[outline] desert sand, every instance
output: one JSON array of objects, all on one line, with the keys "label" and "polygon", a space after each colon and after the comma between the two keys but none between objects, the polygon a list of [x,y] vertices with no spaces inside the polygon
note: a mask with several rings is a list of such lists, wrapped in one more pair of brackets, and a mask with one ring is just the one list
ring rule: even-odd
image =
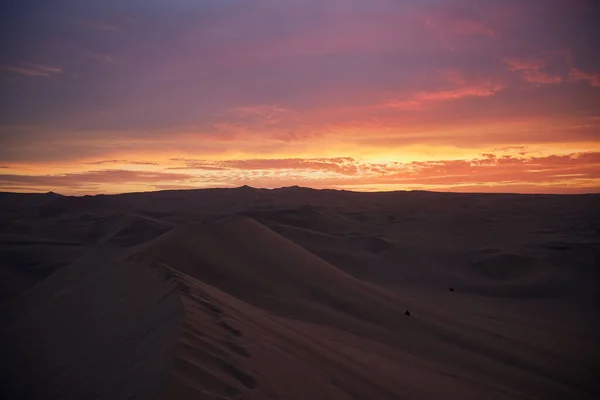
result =
[{"label": "desert sand", "polygon": [[600,253],[600,195],[531,195],[410,192],[362,193],[293,187],[271,190],[244,187],[234,188],[72,197],[55,194],[0,194],[0,329],[2,369],[0,397],[7,399],[556,399],[591,399],[600,397],[598,332],[598,257]]}]

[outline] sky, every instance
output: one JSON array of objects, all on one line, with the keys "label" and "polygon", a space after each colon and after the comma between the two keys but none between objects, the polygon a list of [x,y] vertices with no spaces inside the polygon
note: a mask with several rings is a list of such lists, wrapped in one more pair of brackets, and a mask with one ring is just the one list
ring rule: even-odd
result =
[{"label": "sky", "polygon": [[2,5],[0,53],[0,192],[55,192],[72,195],[251,185],[257,187],[303,186],[365,191],[410,190],[540,193],[599,193],[600,185],[600,7],[595,0],[115,0],[92,1],[74,0],[26,0]]}]

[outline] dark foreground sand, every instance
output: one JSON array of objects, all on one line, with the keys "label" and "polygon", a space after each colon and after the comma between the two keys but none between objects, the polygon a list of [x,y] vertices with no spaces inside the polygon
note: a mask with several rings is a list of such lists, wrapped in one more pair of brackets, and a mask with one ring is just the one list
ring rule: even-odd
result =
[{"label": "dark foreground sand", "polygon": [[180,191],[75,198],[52,194],[38,195],[0,194],[0,282],[1,398],[30,399],[592,399],[600,397],[598,330],[598,257],[600,253],[600,195],[567,196],[538,196],[428,193],[424,192],[358,193],[289,188],[265,191],[245,187],[236,189]]}]

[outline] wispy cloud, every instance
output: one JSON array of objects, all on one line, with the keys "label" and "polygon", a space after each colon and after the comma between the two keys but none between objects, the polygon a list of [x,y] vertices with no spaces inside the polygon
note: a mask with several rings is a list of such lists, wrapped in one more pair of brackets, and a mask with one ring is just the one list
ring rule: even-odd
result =
[{"label": "wispy cloud", "polygon": [[160,164],[157,162],[142,161],[128,160],[101,160],[99,161],[88,162],[85,164],[94,165],[116,164],[123,165],[151,165],[156,166]]},{"label": "wispy cloud", "polygon": [[600,74],[586,72],[576,68],[573,68],[570,73],[570,77],[575,80],[581,80],[586,81],[592,86],[596,87],[600,87]]},{"label": "wispy cloud", "polygon": [[17,73],[24,75],[31,76],[50,76],[54,74],[61,74],[62,70],[61,68],[45,65],[30,63],[22,63],[22,66],[0,66],[0,69]]},{"label": "wispy cloud", "polygon": [[262,105],[241,106],[230,109],[230,112],[236,116],[258,120],[265,123],[279,123],[287,115],[291,114],[291,111],[278,105],[266,104],[260,104]]},{"label": "wispy cloud", "polygon": [[443,101],[457,100],[470,97],[487,97],[492,96],[502,90],[503,86],[499,84],[490,82],[491,83],[469,85],[467,86],[449,89],[425,91],[421,91],[396,99],[385,102],[384,107],[407,110],[419,110],[424,108],[427,103]]},{"label": "wispy cloud", "polygon": [[179,168],[191,169],[214,170],[285,170],[313,170],[334,172],[346,174],[353,174],[358,172],[357,161],[350,157],[340,157],[336,158],[297,158],[275,159],[251,159],[229,160],[214,161],[198,160],[187,160],[185,166]]},{"label": "wispy cloud", "polygon": [[549,84],[562,83],[566,79],[559,75],[550,73],[544,70],[547,66],[547,61],[540,59],[520,59],[510,58],[505,60],[506,65],[507,64],[510,71],[518,72],[522,74],[522,78],[527,82],[535,84]]},{"label": "wispy cloud", "polygon": [[25,65],[36,70],[44,72],[57,74],[58,73],[62,73],[62,69],[61,68],[45,65],[30,63],[25,63]]},{"label": "wispy cloud", "polygon": [[86,172],[44,175],[0,174],[0,190],[10,190],[15,187],[46,188],[88,189],[97,190],[99,185],[113,185],[118,186],[154,184],[169,182],[185,182],[193,178],[193,175],[180,173],[170,173],[154,171],[153,172],[124,170],[95,170]]},{"label": "wispy cloud", "polygon": [[111,55],[103,53],[89,52],[89,51],[85,53],[86,56],[92,60],[105,62],[107,63],[111,63],[114,61]]}]

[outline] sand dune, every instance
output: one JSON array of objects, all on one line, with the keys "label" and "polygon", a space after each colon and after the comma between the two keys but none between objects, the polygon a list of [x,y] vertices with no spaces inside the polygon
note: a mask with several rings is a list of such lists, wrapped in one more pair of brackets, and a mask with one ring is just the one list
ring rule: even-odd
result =
[{"label": "sand dune", "polygon": [[598,211],[598,196],[548,197],[403,193],[364,194],[291,188],[269,191],[246,187],[237,189],[136,194],[95,198],[63,198],[58,195],[0,195],[6,211],[0,215],[4,228],[0,229],[2,260],[1,330],[3,370],[1,383],[4,398],[41,399],[426,399],[449,398],[531,399],[594,398],[600,393],[595,373],[600,367],[598,360],[597,279],[595,264],[600,247],[597,223],[590,218]]},{"label": "sand dune", "polygon": [[104,233],[98,243],[110,243],[125,246],[129,246],[145,242],[160,235],[173,227],[173,224],[168,223],[145,216],[131,215],[124,215],[116,220],[110,230]]},{"label": "sand dune", "polygon": [[169,370],[181,324],[183,312],[179,298],[174,289],[151,270],[114,261],[115,255],[105,250],[95,252],[89,257],[53,275],[35,288],[4,307],[2,315],[2,342],[12,344],[2,349],[2,357],[9,367],[3,375],[3,386],[9,394],[7,398],[46,399],[76,399],[91,398],[106,399],[149,398],[161,384]]},{"label": "sand dune", "polygon": [[291,241],[286,239],[250,218],[241,216],[232,216],[202,225],[187,225],[170,232],[168,236],[155,245],[142,252],[143,256],[161,262],[202,281],[219,288],[243,300],[277,313],[316,318],[323,320],[332,319],[331,313],[320,308],[342,309],[351,317],[371,320],[379,318],[383,321],[400,314],[401,309],[388,310],[384,300],[365,284],[322,260]]}]

